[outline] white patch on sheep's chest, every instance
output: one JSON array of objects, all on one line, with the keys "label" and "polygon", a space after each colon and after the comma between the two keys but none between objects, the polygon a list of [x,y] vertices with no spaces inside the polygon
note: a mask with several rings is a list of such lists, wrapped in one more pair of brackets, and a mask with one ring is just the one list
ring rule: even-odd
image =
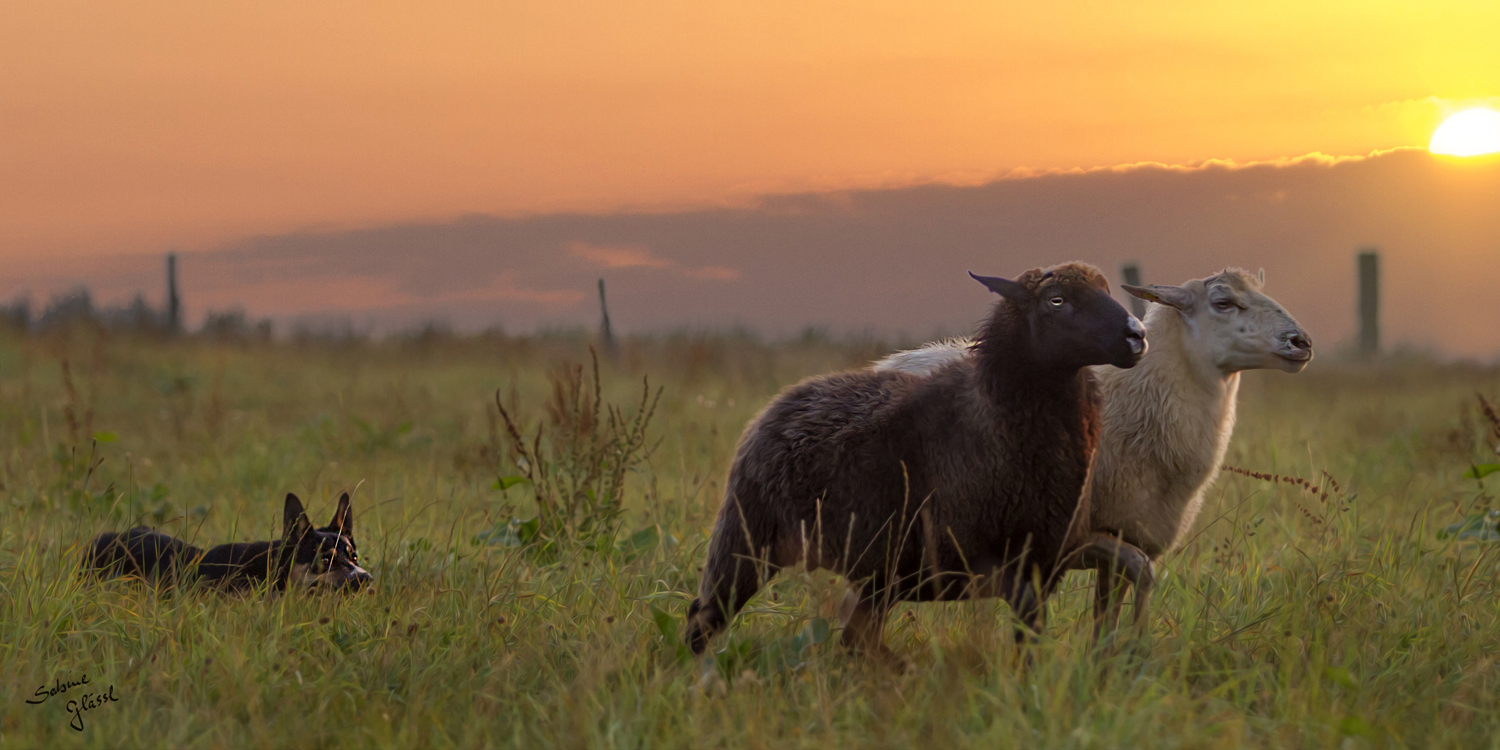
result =
[{"label": "white patch on sheep's chest", "polygon": [[1093,528],[1123,533],[1126,539],[1155,559],[1175,548],[1193,525],[1228,447],[1234,424],[1239,374],[1194,384],[1163,351],[1142,365],[1157,372],[1101,371],[1106,393],[1105,434],[1101,442],[1095,478]]}]

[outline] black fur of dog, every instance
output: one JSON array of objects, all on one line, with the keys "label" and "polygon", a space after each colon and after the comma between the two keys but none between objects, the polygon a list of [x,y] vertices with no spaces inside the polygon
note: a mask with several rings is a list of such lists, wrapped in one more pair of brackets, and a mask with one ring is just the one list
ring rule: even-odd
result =
[{"label": "black fur of dog", "polygon": [[330,525],[314,529],[298,496],[288,493],[285,502],[283,536],[280,540],[217,545],[205,551],[176,538],[141,526],[122,533],[108,532],[93,539],[83,566],[105,578],[131,576],[167,585],[196,580],[223,590],[248,590],[268,583],[279,592],[292,585],[311,589],[356,590],[373,579],[358,563],[358,550],[353,538],[353,513],[349,494],[342,494]]}]

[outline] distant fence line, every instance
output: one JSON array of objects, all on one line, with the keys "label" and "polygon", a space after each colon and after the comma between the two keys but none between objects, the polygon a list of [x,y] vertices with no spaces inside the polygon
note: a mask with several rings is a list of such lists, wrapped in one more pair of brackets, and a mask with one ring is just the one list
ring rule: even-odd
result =
[{"label": "distant fence line", "polygon": [[[37,315],[29,298],[21,297],[8,304],[0,304],[0,329],[22,334],[44,334],[72,327],[84,327],[140,335],[171,336],[185,332],[175,252],[166,256],[166,296],[164,309],[153,308],[139,292],[127,306],[97,307],[88,288],[81,286],[61,295],[55,295]],[[1363,357],[1377,356],[1380,350],[1380,329],[1379,251],[1374,247],[1364,247],[1356,252],[1357,295],[1356,310],[1358,322],[1357,353]],[[252,320],[241,310],[209,312],[197,335],[214,340],[271,340],[274,324],[268,319]],[[600,337],[606,352],[613,353],[617,345],[607,306],[604,279],[599,278],[598,287],[601,318]],[[1140,264],[1128,261],[1120,268],[1124,283],[1140,286],[1143,282]],[[293,339],[328,338],[307,327],[298,327],[291,332]],[[1131,296],[1129,302],[1132,314],[1143,318],[1147,308],[1142,300]],[[422,335],[433,334],[431,323]],[[352,330],[344,332],[344,337],[352,336]]]},{"label": "distant fence line", "polygon": [[[166,337],[185,332],[180,317],[174,319],[168,310],[153,308],[139,293],[129,304],[122,306],[98,306],[87,288],[79,287],[69,292],[54,296],[40,312],[35,311],[30,300],[22,298],[7,305],[0,305],[0,327],[24,335],[44,335],[71,328],[89,328],[131,335]],[[197,334],[209,339],[232,340],[269,340],[274,329],[271,320],[252,320],[242,310],[209,312]]]},{"label": "distant fence line", "polygon": [[[22,334],[47,334],[55,331],[78,327],[91,328],[134,335],[173,336],[184,332],[182,297],[178,281],[177,254],[169,251],[165,258],[165,296],[163,309],[154,308],[139,291],[128,305],[113,307],[102,307],[95,304],[90,290],[82,285],[62,295],[54,295],[39,314],[35,315],[29,298],[20,298],[8,305],[0,305],[0,327]],[[224,340],[269,340],[274,329],[270,320],[250,320],[242,310],[209,312],[198,334],[206,338]]]}]

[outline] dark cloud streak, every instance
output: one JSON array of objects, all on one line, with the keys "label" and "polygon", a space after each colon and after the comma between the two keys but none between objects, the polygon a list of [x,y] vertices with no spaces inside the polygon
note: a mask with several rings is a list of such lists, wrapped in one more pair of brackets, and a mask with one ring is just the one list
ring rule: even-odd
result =
[{"label": "dark cloud streak", "polygon": [[[1386,330],[1390,339],[1457,354],[1487,356],[1500,350],[1500,287],[1492,276],[1500,251],[1500,162],[1460,164],[1408,149],[1343,160],[1316,157],[1240,166],[1212,163],[1191,169],[1153,165],[1008,178],[976,186],[924,185],[904,188],[766,197],[754,206],[661,213],[561,214],[514,218],[472,216],[450,221],[250,238],[182,261],[190,304],[241,302],[255,314],[284,317],[340,312],[395,328],[438,317],[472,330],[498,321],[510,330],[594,323],[593,279],[602,274],[609,280],[613,318],[627,331],[743,326],[777,336],[812,324],[843,331],[901,332],[919,336],[967,330],[989,301],[963,271],[1011,274],[1032,266],[1073,259],[1093,261],[1115,276],[1123,260],[1139,261],[1150,281],[1175,282],[1233,265],[1267,269],[1268,287],[1325,345],[1353,335],[1354,253],[1360,245],[1379,245],[1385,260]],[[84,273],[83,279],[109,286],[144,275],[119,266],[110,278]]]}]

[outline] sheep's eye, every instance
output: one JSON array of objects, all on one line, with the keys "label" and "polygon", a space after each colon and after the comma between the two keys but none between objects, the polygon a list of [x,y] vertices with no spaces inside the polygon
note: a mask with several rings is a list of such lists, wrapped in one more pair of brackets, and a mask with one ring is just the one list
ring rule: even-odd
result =
[{"label": "sheep's eye", "polygon": [[1056,308],[1060,308],[1064,305],[1066,300],[1061,296],[1052,296],[1049,301],[1052,306]]},{"label": "sheep's eye", "polygon": [[1216,310],[1223,311],[1229,311],[1237,308],[1238,306],[1232,300],[1224,299],[1214,301],[1213,305]]}]

